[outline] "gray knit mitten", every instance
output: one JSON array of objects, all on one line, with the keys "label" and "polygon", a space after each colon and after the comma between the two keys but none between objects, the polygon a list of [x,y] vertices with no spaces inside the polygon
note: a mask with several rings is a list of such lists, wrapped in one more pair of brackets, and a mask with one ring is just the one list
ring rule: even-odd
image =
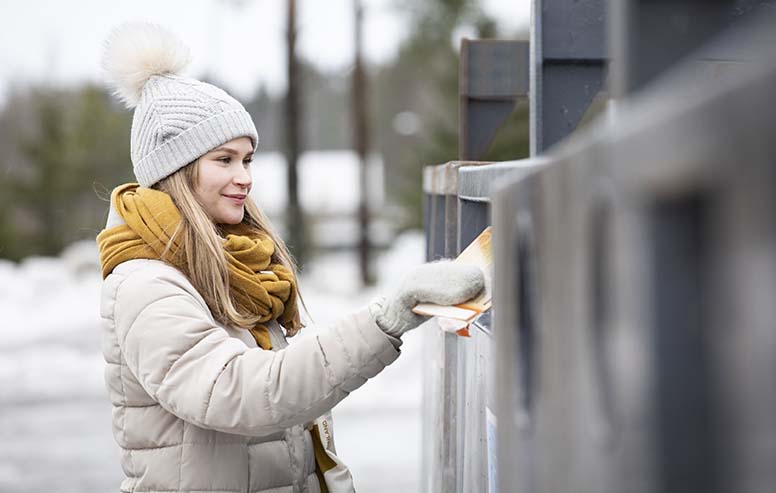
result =
[{"label": "gray knit mitten", "polygon": [[377,324],[383,331],[392,336],[397,337],[423,323],[428,318],[413,313],[412,308],[419,303],[432,303],[442,305],[452,305],[464,302],[476,296],[484,288],[484,277],[480,267],[458,263],[446,259],[420,265],[412,270],[404,279],[398,290],[393,296],[376,299],[370,303],[369,309]]}]

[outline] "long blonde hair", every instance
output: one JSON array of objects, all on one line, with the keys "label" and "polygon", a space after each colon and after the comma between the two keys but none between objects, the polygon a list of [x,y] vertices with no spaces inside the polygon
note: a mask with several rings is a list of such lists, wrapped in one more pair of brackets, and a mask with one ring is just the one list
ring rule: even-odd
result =
[{"label": "long blonde hair", "polygon": [[[203,297],[215,318],[220,322],[248,329],[252,328],[259,322],[260,317],[235,302],[230,292],[228,266],[222,245],[219,229],[197,199],[193,189],[198,179],[198,162],[194,161],[157,183],[152,187],[169,195],[181,213],[182,221],[171,237],[169,249],[174,241],[178,242],[183,259],[184,272],[192,284]],[[276,246],[270,262],[283,265],[297,276],[296,264],[285,243],[275,232],[269,220],[249,196],[245,202],[245,212],[242,224],[268,235]],[[286,335],[290,337],[296,334],[300,327],[286,327]],[[297,285],[297,291],[301,305],[307,311]]]}]

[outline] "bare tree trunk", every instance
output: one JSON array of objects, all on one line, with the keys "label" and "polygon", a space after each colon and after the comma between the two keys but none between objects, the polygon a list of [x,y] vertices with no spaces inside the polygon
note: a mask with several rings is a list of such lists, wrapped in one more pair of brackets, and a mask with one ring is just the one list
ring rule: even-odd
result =
[{"label": "bare tree trunk", "polygon": [[299,97],[299,70],[296,54],[296,0],[288,0],[287,31],[287,66],[288,84],[285,105],[286,124],[285,147],[287,161],[288,209],[286,217],[286,223],[288,232],[289,246],[300,268],[303,266],[306,254],[306,243],[304,218],[298,194],[299,184],[298,168],[297,164],[301,146],[300,131],[301,111]]},{"label": "bare tree trunk", "polygon": [[359,254],[361,279],[364,285],[374,284],[374,279],[371,267],[371,248],[369,234],[369,228],[370,220],[368,202],[367,156],[369,147],[369,134],[366,97],[366,76],[362,58],[363,34],[363,12],[361,0],[354,0],[355,20],[354,24],[355,34],[355,59],[352,86],[353,129],[354,147],[358,156],[360,164],[359,180],[360,184],[360,199],[358,211],[359,231]]}]

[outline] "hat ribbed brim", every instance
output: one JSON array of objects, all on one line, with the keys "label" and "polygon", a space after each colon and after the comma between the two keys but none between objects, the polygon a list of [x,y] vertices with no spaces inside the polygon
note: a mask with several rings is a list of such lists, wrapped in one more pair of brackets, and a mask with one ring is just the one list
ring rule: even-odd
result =
[{"label": "hat ribbed brim", "polygon": [[136,179],[141,186],[149,187],[195,160],[209,151],[233,139],[245,136],[251,138],[255,149],[258,144],[258,135],[254,124],[249,114],[243,109],[217,114],[200,122],[156,148],[140,161],[134,164],[134,171]]}]

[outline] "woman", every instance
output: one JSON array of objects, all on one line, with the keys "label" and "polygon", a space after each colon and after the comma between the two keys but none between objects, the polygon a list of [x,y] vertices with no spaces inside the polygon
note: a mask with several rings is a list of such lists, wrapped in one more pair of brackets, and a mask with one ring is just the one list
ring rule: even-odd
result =
[{"label": "woman", "polygon": [[[346,316],[328,329],[288,347],[286,340],[301,329],[295,268],[288,250],[248,195],[254,185],[248,168],[259,139],[252,120],[241,104],[217,87],[176,74],[188,63],[187,51],[169,33],[153,25],[133,24],[118,28],[108,40],[103,63],[119,97],[134,110],[130,152],[137,182],[113,190],[108,224],[98,237],[104,280],[101,305],[107,385],[114,408],[113,423],[126,478],[120,486],[123,492],[241,492],[354,491],[350,474],[334,453],[329,412],[333,406],[398,357],[401,335],[424,321],[410,311],[417,302],[456,304],[477,295],[484,283],[479,269],[445,262],[427,264],[411,271],[395,296],[377,299],[365,309]],[[273,186],[259,181],[258,188]]]}]

